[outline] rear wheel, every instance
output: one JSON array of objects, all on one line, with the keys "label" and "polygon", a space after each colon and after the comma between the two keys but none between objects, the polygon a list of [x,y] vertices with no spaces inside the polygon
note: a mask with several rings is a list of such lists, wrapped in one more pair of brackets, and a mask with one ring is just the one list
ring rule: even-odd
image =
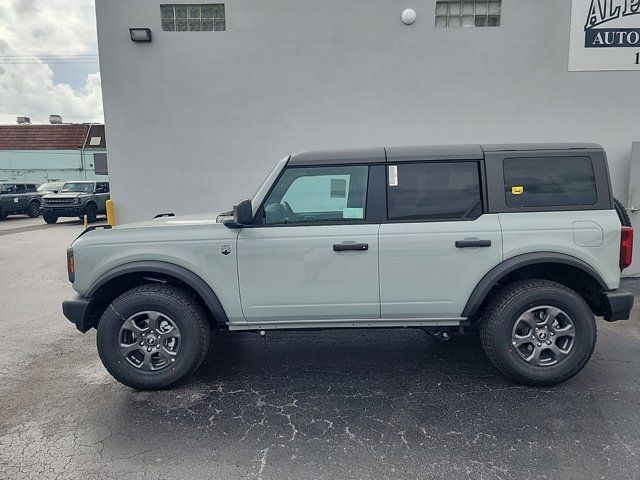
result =
[{"label": "rear wheel", "polygon": [[34,218],[38,217],[40,214],[40,204],[36,201],[32,201],[29,205],[29,207],[27,213],[29,217]]},{"label": "rear wheel", "polygon": [[43,216],[44,221],[49,224],[54,224],[57,222],[58,218],[58,216],[50,214],[44,213]]},{"label": "rear wheel", "polygon": [[199,367],[207,352],[210,340],[210,330],[204,310],[192,296],[180,288],[168,285],[153,284],[137,287],[121,295],[105,311],[98,325],[97,346],[100,357],[105,367],[115,379],[132,388],[143,390],[162,389],[173,385],[190,375]]},{"label": "rear wheel", "polygon": [[3,220],[7,218],[7,214],[4,212],[0,211],[0,220]]},{"label": "rear wheel", "polygon": [[508,285],[494,295],[483,312],[481,327],[481,342],[487,355],[494,365],[506,376],[520,383],[541,386],[558,384],[574,376],[586,365],[594,349],[596,338],[596,328],[594,316],[586,302],[572,290],[558,283],[546,280],[524,280]]}]

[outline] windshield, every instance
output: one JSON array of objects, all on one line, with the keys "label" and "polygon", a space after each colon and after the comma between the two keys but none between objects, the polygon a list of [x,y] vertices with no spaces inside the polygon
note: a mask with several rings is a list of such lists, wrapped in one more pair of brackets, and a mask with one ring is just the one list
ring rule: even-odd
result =
[{"label": "windshield", "polygon": [[94,184],[92,183],[68,182],[64,184],[64,185],[61,191],[64,192],[75,192],[88,193],[92,193],[94,189]]},{"label": "windshield", "polygon": [[40,192],[57,190],[61,188],[63,184],[61,183],[55,183],[51,182],[53,183],[47,183],[40,186],[37,190]]}]

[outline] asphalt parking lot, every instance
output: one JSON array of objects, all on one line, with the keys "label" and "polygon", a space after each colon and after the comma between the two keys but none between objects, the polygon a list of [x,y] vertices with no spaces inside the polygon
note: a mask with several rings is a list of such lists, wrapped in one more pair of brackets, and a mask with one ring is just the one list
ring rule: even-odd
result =
[{"label": "asphalt parking lot", "polygon": [[[39,228],[42,221],[16,218],[0,225],[0,478],[165,479],[315,479],[319,478],[570,479],[640,479],[640,311],[635,307],[632,321],[609,324],[600,320],[598,344],[591,362],[577,377],[553,389],[519,387],[504,380],[487,361],[476,338],[470,337],[439,343],[417,330],[275,332],[263,338],[253,333],[218,333],[204,365],[188,383],[170,391],[138,393],[115,382],[102,367],[95,349],[95,331],[82,335],[61,315],[60,302],[72,293],[65,271],[65,248],[83,230],[78,220]],[[640,294],[640,281],[626,281],[626,287]]]}]

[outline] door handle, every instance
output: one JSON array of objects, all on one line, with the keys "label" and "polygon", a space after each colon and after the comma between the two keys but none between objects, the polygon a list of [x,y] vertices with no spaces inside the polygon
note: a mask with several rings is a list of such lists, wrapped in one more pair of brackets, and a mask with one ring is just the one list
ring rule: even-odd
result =
[{"label": "door handle", "polygon": [[337,252],[344,251],[364,251],[368,250],[368,243],[346,243],[342,243],[333,245],[333,251]]},{"label": "door handle", "polygon": [[481,247],[491,247],[491,240],[459,240],[455,242],[456,248],[460,248]]}]

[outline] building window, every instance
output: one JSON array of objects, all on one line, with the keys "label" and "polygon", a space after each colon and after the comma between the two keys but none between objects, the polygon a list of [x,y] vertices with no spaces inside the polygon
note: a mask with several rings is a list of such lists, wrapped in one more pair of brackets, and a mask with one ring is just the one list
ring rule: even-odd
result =
[{"label": "building window", "polygon": [[435,26],[440,28],[469,27],[489,27],[500,26],[501,6],[501,1],[470,1],[446,0],[436,2],[436,17]]},{"label": "building window", "polygon": [[172,4],[170,5],[161,5],[162,27],[163,31],[223,31],[226,29],[225,18],[225,8],[224,4]]}]

